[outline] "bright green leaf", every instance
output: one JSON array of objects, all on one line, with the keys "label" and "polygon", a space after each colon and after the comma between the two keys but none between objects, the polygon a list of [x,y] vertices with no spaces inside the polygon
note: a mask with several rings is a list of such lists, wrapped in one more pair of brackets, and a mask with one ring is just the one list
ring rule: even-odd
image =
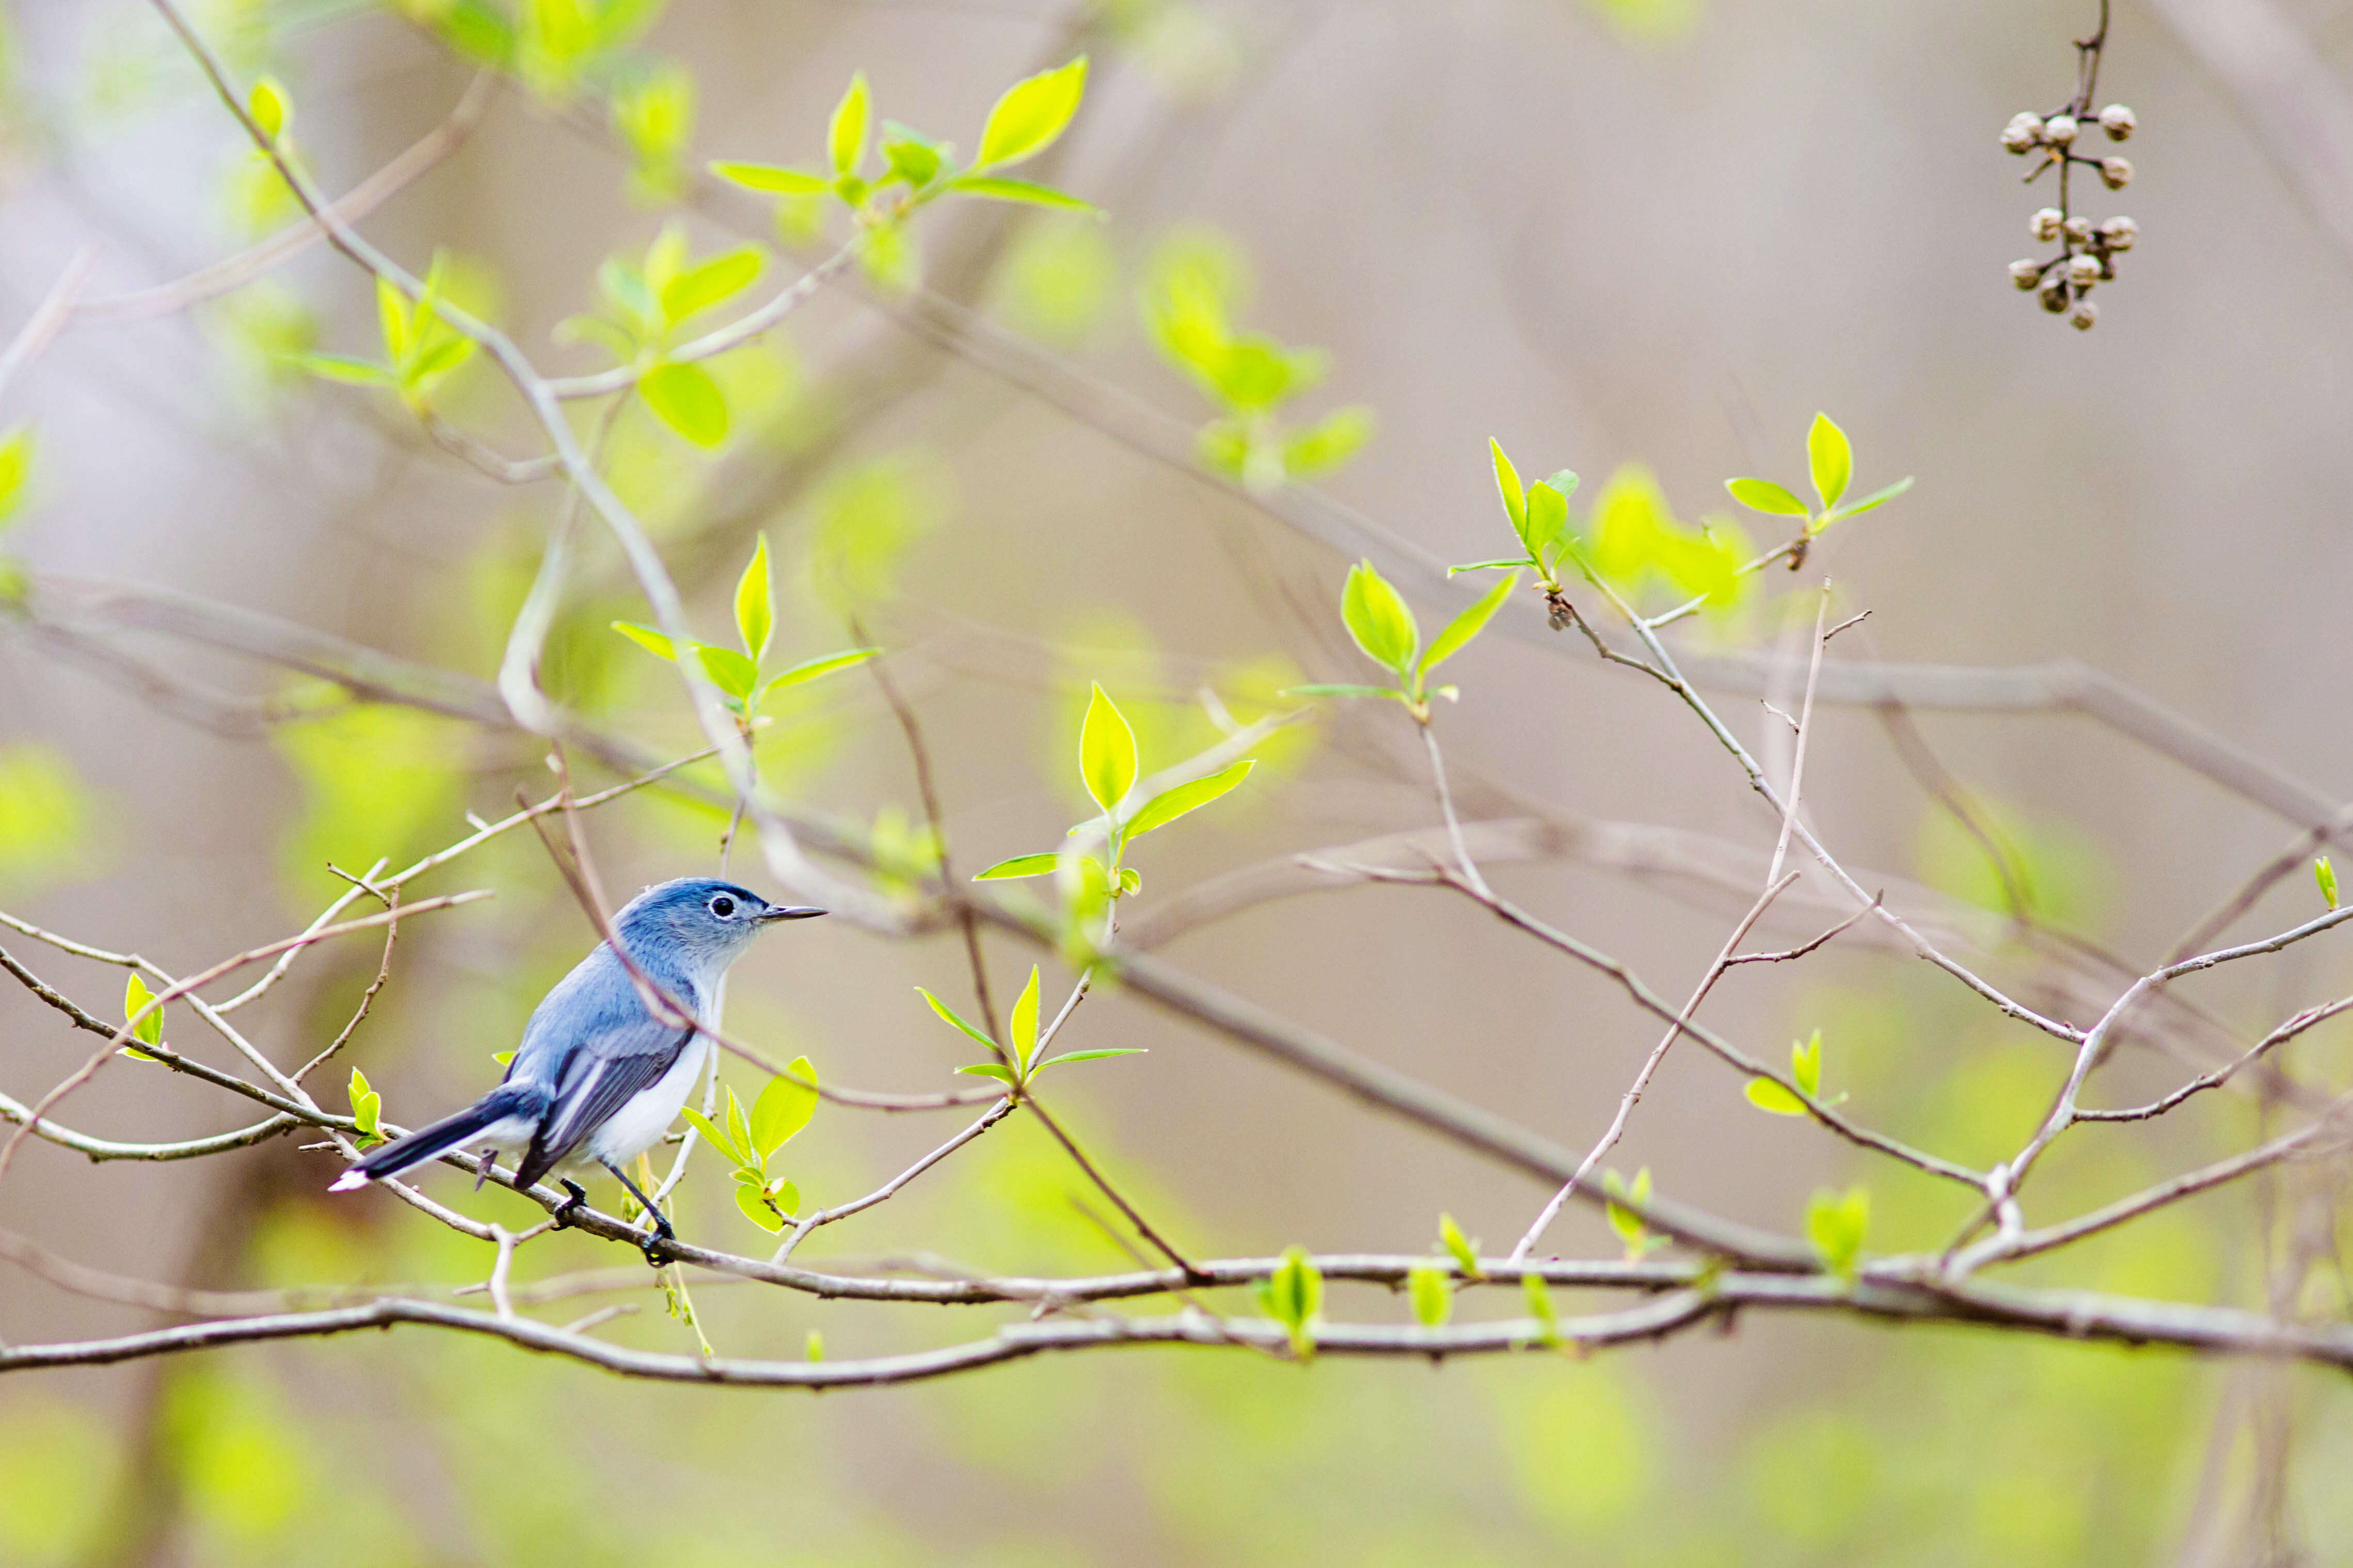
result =
[{"label": "bright green leaf", "polygon": [[248,94],[248,111],[268,140],[274,142],[280,139],[288,119],[288,100],[283,87],[273,77],[262,76],[254,80]]},{"label": "bright green leaf", "polygon": [[773,632],[773,605],[768,550],[764,530],[755,536],[755,548],[735,587],[734,616],[746,654],[756,663],[765,658]]},{"label": "bright green leaf", "polygon": [[706,371],[695,363],[672,362],[655,366],[638,381],[638,391],[649,407],[677,434],[699,446],[714,447],[725,439],[729,427],[729,413],[723,394]]},{"label": "bright green leaf", "polygon": [[882,650],[878,647],[863,647],[816,658],[790,667],[769,680],[762,689],[763,697],[768,691],[810,681],[840,669],[852,667],[880,655]]},{"label": "bright green leaf", "polygon": [[1308,477],[1332,471],[1352,458],[1372,436],[1376,423],[1372,409],[1363,405],[1348,405],[1335,411],[1317,424],[1285,439],[1282,451],[1285,474],[1294,477]]},{"label": "bright green leaf", "polygon": [[2333,910],[2339,906],[2339,889],[2329,856],[2321,856],[2315,860],[2315,872],[2318,887],[2329,909]]},{"label": "bright green leaf", "polygon": [[821,195],[832,188],[832,182],[825,176],[789,167],[743,162],[714,162],[709,165],[712,174],[751,190],[798,196]]},{"label": "bright green leaf", "polygon": [[0,436],[0,521],[8,517],[18,504],[29,476],[33,448],[31,427],[20,426]]},{"label": "bright green leaf", "polygon": [[1852,477],[1852,447],[1843,431],[1824,414],[1817,413],[1807,437],[1810,478],[1826,510],[1834,508],[1845,491]]},{"label": "bright green leaf", "polygon": [[739,1165],[753,1165],[758,1163],[749,1151],[739,1149],[725,1131],[696,1110],[689,1107],[681,1111],[685,1119],[714,1149]]},{"label": "bright green leaf", "polygon": [[1772,481],[1752,478],[1725,480],[1726,489],[1737,502],[1753,510],[1768,513],[1803,517],[1810,516],[1810,509],[1791,492]]},{"label": "bright green leaf", "polygon": [[976,167],[997,167],[1025,160],[1046,149],[1062,132],[1076,111],[1082,95],[1087,71],[1087,57],[1082,56],[1060,68],[1035,75],[1011,86],[992,107],[983,131],[976,157]]},{"label": "bright green leaf", "polygon": [[746,1217],[771,1234],[781,1232],[785,1221],[771,1206],[766,1193],[757,1184],[739,1183],[736,1186],[734,1195],[738,1207]]},{"label": "bright green leaf", "polygon": [[1052,854],[1033,854],[1016,857],[1001,861],[975,876],[974,880],[1008,879],[1050,875],[1057,869],[1059,858]]},{"label": "bright green leaf", "polygon": [[1491,437],[1491,456],[1497,486],[1509,520],[1515,533],[1525,537],[1526,530],[1526,519],[1525,489],[1515,468],[1496,439]]},{"label": "bright green leaf", "polygon": [[929,184],[938,174],[944,163],[943,149],[899,127],[886,123],[881,150],[892,171],[911,187],[919,189]]},{"label": "bright green leaf", "polygon": [[1240,784],[1255,767],[1255,760],[1245,758],[1217,773],[1176,786],[1154,797],[1135,812],[1123,826],[1128,838],[1140,837],[1169,823],[1217,799]]},{"label": "bright green leaf", "polygon": [[1351,567],[1344,589],[1342,605],[1344,622],[1359,648],[1375,662],[1406,676],[1412,670],[1419,642],[1419,629],[1406,602],[1366,559]]},{"label": "bright green leaf", "polygon": [[1351,683],[1311,683],[1284,689],[1281,696],[1403,699],[1405,694],[1396,688]]},{"label": "bright green leaf", "polygon": [[389,280],[380,277],[375,280],[381,333],[388,362],[396,366],[405,363],[411,345],[410,316],[407,298]]},{"label": "bright green leaf", "polygon": [[1063,1063],[1092,1060],[1147,1053],[1144,1048],[1128,1047],[1124,1048],[1096,1048],[1059,1054],[1036,1064],[1035,1071],[1042,1071],[1045,1068]]},{"label": "bright green leaf", "polygon": [[1832,1272],[1852,1279],[1856,1272],[1868,1226],[1869,1198],[1867,1190],[1858,1184],[1841,1194],[1827,1190],[1818,1191],[1810,1201],[1807,1216],[1807,1236],[1826,1267]]},{"label": "bright green leaf", "polygon": [[1440,1238],[1444,1250],[1453,1258],[1464,1278],[1472,1279],[1482,1279],[1484,1276],[1479,1263],[1477,1243],[1467,1237],[1451,1215],[1442,1213],[1440,1218]]},{"label": "bright green leaf", "polygon": [[667,280],[659,297],[664,316],[673,324],[725,301],[753,284],[765,268],[765,258],[756,247],[746,245],[711,258]]},{"label": "bright green leaf", "polygon": [[1312,1328],[1322,1301],[1322,1278],[1303,1248],[1295,1245],[1288,1248],[1270,1278],[1261,1286],[1260,1298],[1269,1315],[1289,1331],[1293,1352],[1303,1361],[1312,1355],[1314,1346]]},{"label": "bright green leaf", "polygon": [[1447,568],[1449,578],[1458,574],[1493,569],[1513,569],[1536,566],[1537,563],[1530,555],[1522,557],[1500,559],[1452,565]]},{"label": "bright green leaf", "polygon": [[[1516,572],[1497,584],[1458,616],[1439,635],[1421,661],[1420,673],[1423,678],[1470,642],[1495,615],[1519,583]],[[1552,493],[1547,487],[1539,486],[1535,493]]]},{"label": "bright green leaf", "polygon": [[954,179],[946,187],[959,194],[980,198],[1005,201],[1059,210],[1092,213],[1100,210],[1092,203],[1041,184],[994,176],[969,174]]},{"label": "bright green leaf", "polygon": [[1806,1105],[1780,1084],[1769,1079],[1757,1078],[1751,1079],[1746,1087],[1745,1094],[1752,1104],[1773,1114],[1789,1116],[1803,1116],[1809,1114]]},{"label": "bright green leaf", "polygon": [[1855,503],[1838,510],[1835,514],[1823,520],[1822,526],[1826,527],[1831,522],[1858,516],[1889,501],[1908,490],[1915,481],[1910,476],[1871,494]]},{"label": "bright green leaf", "polygon": [[747,700],[758,683],[758,669],[751,659],[734,650],[712,645],[699,645],[695,650],[699,661],[711,680],[723,692],[741,700]]},{"label": "bright green leaf", "polygon": [[126,1021],[138,1016],[138,1021],[132,1028],[132,1037],[144,1044],[154,1045],[162,1043],[164,1010],[156,1007],[139,1017],[141,1010],[148,1007],[154,995],[136,971],[128,978],[123,1004]]},{"label": "bright green leaf", "polygon": [[1132,728],[1099,683],[1094,683],[1081,733],[1081,767],[1082,782],[1089,795],[1106,813],[1115,808],[1132,790],[1138,770],[1137,748]]},{"label": "bright green leaf", "polygon": [[1820,1099],[1822,1050],[1821,1030],[1816,1028],[1807,1042],[1793,1042],[1791,1050],[1792,1078],[1798,1088],[1810,1097]]},{"label": "bright green leaf", "polygon": [[749,1118],[750,1148],[765,1159],[808,1124],[818,1105],[817,1074],[808,1058],[804,1055],[788,1063],[786,1073],[773,1077],[756,1099]]},{"label": "bright green leaf", "polygon": [[872,97],[863,70],[855,73],[848,89],[833,112],[828,125],[828,142],[829,161],[838,176],[855,175],[865,156]]},{"label": "bright green leaf", "polygon": [[1541,1275],[1531,1271],[1522,1275],[1523,1293],[1530,1315],[1539,1325],[1540,1342],[1553,1345],[1559,1338],[1556,1310],[1552,1300],[1548,1283]]},{"label": "bright green leaf", "polygon": [[1026,1073],[1038,1049],[1039,999],[1039,973],[1038,966],[1033,964],[1027,984],[1014,1004],[1008,1017],[1009,1042],[1014,1060]]},{"label": "bright green leaf", "polygon": [[1409,1291],[1415,1318],[1422,1326],[1435,1328],[1444,1325],[1451,1314],[1453,1292],[1446,1270],[1429,1265],[1417,1265],[1409,1269],[1408,1279]]},{"label": "bright green leaf", "polygon": [[1533,559],[1545,564],[1547,555],[1569,531],[1567,493],[1548,480],[1531,486],[1525,493],[1524,542]]},{"label": "bright green leaf", "polygon": [[972,1039],[994,1051],[997,1049],[997,1044],[991,1037],[964,1019],[927,989],[918,986],[916,988],[937,1016]]},{"label": "bright green leaf", "polygon": [[957,1073],[988,1078],[1006,1084],[1009,1088],[1018,1086],[1018,1079],[1011,1069],[995,1063],[987,1063],[964,1066],[955,1069]]},{"label": "bright green leaf", "polygon": [[619,621],[610,623],[612,628],[664,660],[674,660],[676,657],[674,645],[668,637],[655,629],[637,624]]},{"label": "bright green leaf", "polygon": [[289,356],[289,363],[322,378],[353,384],[388,385],[395,382],[394,373],[385,365],[351,356],[322,353],[305,353]]}]

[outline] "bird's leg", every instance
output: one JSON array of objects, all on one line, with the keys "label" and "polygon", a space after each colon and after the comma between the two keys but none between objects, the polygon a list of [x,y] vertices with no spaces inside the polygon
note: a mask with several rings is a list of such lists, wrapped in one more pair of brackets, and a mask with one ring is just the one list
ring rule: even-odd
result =
[{"label": "bird's leg", "polygon": [[605,1167],[639,1204],[652,1220],[654,1228],[641,1239],[640,1247],[650,1265],[659,1268],[663,1264],[656,1250],[657,1241],[675,1240],[675,1231],[661,1210],[611,1161],[603,1161]]},{"label": "bird's leg", "polygon": [[587,1195],[584,1188],[568,1178],[559,1180],[567,1194],[567,1198],[552,1212],[551,1220],[554,1226],[561,1228],[570,1225],[572,1212],[586,1204]]}]

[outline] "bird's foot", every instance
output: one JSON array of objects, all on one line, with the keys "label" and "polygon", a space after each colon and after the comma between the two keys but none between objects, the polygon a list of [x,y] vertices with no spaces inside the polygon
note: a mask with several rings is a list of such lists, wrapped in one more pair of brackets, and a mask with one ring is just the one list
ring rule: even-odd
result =
[{"label": "bird's foot", "polygon": [[659,1249],[662,1244],[675,1240],[675,1233],[670,1223],[657,1211],[655,1215],[655,1228],[641,1235],[639,1245],[649,1265],[658,1269],[665,1266],[667,1260],[659,1256]]},{"label": "bird's foot", "polygon": [[571,1226],[573,1212],[586,1204],[587,1195],[584,1188],[575,1182],[565,1179],[559,1182],[567,1194],[566,1199],[551,1213],[551,1222],[557,1229]]}]

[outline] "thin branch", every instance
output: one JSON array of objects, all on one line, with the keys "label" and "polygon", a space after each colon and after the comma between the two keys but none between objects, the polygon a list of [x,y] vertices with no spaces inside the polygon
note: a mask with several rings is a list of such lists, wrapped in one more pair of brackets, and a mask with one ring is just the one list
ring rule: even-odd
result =
[{"label": "thin branch", "polygon": [[784,1263],[811,1231],[885,1202],[917,1177],[957,1150],[978,1138],[1011,1111],[1016,1102],[1008,1096],[1001,1098],[984,1115],[872,1193],[846,1204],[817,1212],[799,1219],[789,1236],[772,1257],[772,1262]]}]

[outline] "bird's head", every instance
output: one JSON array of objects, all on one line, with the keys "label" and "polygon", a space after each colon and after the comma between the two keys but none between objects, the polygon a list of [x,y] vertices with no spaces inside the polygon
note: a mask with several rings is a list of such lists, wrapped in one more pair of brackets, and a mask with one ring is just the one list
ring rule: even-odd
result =
[{"label": "bird's head", "polygon": [[744,950],[760,931],[778,921],[820,916],[828,911],[818,908],[773,904],[743,887],[716,878],[686,878],[649,887],[624,907],[615,920],[615,929],[631,952],[647,957],[668,956],[690,970],[715,964],[722,969]]}]

